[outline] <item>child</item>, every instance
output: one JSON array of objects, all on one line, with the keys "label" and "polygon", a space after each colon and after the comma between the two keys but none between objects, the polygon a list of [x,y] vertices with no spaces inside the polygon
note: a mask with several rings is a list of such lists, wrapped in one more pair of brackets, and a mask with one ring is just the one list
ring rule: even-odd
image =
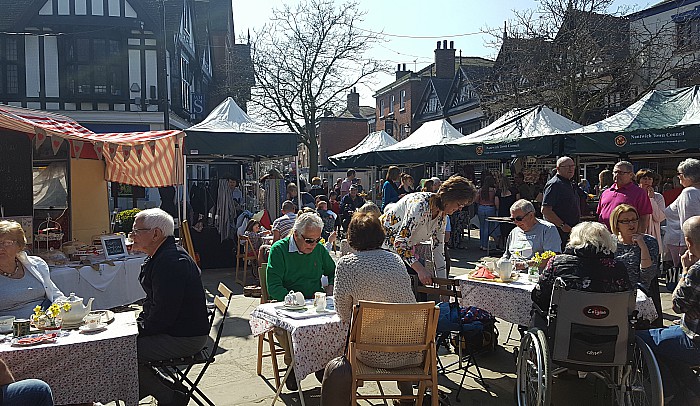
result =
[{"label": "child", "polygon": [[261,225],[259,221],[255,220],[250,220],[247,225],[246,230],[243,235],[247,237],[251,243],[255,253],[257,253],[260,247],[263,243],[262,237],[269,234],[269,231],[265,230]]},{"label": "child", "polygon": [[323,221],[324,225],[322,232],[322,238],[328,240],[330,235],[333,231],[335,227],[337,217],[336,213],[328,209],[328,203],[322,199],[317,202],[316,209],[317,211]]}]

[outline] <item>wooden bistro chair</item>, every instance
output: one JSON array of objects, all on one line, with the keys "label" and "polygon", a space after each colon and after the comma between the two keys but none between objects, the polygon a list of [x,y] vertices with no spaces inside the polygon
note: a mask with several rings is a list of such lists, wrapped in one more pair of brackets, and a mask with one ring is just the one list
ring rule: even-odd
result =
[{"label": "wooden bistro chair", "polygon": [[[438,390],[435,339],[439,310],[433,302],[409,304],[385,303],[361,301],[354,309],[348,351],[348,355],[352,368],[352,395],[351,404],[356,405],[358,399],[387,399],[416,400],[416,405],[422,405],[425,391],[429,386],[432,394],[432,406],[438,406]],[[423,361],[419,366],[388,369],[370,367],[357,359],[357,351],[374,351],[388,353],[408,353],[423,352]],[[384,394],[381,388],[381,381],[402,381],[419,382],[418,396]],[[364,381],[378,381],[381,395],[361,395],[357,393],[358,387],[363,386]]]},{"label": "wooden bistro chair", "polygon": [[[243,235],[239,235],[238,238],[239,243],[236,255],[235,278],[235,282],[244,287],[246,284],[247,270],[248,262],[257,260],[257,254],[254,249],[252,243],[248,237]],[[241,261],[243,265],[242,270],[242,274],[240,273],[241,267]]]},{"label": "wooden bistro chair", "polygon": [[[275,338],[274,331],[269,331],[258,336],[257,367],[257,375],[262,377],[262,364],[263,358],[270,357],[271,359],[275,383],[275,390],[279,389],[281,378],[281,374],[285,372],[286,368],[280,370],[277,357],[280,355],[284,355],[284,350]],[[259,270],[261,290],[260,304],[271,302],[267,289],[266,282],[266,277],[267,263],[263,263]],[[264,345],[266,342],[268,346],[268,352],[264,352]]]},{"label": "wooden bistro chair", "polygon": [[[191,400],[201,406],[207,405],[214,406],[216,405],[197,387],[211,363],[214,362],[216,354],[223,331],[227,313],[233,293],[225,284],[219,283],[218,290],[222,296],[217,295],[214,299],[215,308],[214,313],[210,315],[210,327],[213,327],[213,323],[216,310],[220,312],[221,316],[221,320],[219,325],[216,330],[216,335],[212,338],[214,343],[211,348],[205,347],[199,352],[192,356],[159,361],[153,361],[145,364],[161,371],[178,383],[184,385]],[[193,381],[188,376],[190,372],[195,365],[203,366]]]}]

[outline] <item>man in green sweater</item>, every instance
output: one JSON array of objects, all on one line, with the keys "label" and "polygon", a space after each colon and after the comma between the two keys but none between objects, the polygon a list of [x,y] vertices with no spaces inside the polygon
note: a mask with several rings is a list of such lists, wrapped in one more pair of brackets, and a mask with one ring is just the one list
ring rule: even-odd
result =
[{"label": "man in green sweater", "polygon": [[[335,272],[335,263],[324,246],[320,244],[323,222],[320,216],[314,212],[306,212],[297,216],[291,235],[274,243],[270,249],[266,271],[268,294],[271,299],[283,301],[290,290],[303,293],[304,297],[308,299],[313,299],[315,292],[324,292],[321,279],[325,275],[328,279],[328,285],[324,288],[328,296],[332,295]],[[282,330],[276,329],[275,334],[280,344],[285,350],[284,361],[287,366],[291,363],[291,344],[286,333]],[[287,388],[292,391],[299,390],[293,369],[286,381]],[[322,377],[323,369],[316,373],[317,379]]]},{"label": "man in green sweater", "polygon": [[298,216],[293,227],[292,235],[282,239],[273,244],[270,250],[267,266],[267,290],[271,299],[282,301],[289,291],[301,292],[307,300],[313,298],[315,292],[324,292],[321,280],[323,275],[327,276],[328,282],[326,293],[332,296],[335,270],[335,263],[324,246],[320,242],[323,223],[319,215],[308,211]]}]

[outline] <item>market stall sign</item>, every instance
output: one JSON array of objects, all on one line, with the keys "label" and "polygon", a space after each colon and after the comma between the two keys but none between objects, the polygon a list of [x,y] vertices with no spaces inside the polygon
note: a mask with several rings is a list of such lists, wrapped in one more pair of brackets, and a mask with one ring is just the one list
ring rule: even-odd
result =
[{"label": "market stall sign", "polygon": [[578,134],[570,136],[574,141],[574,150],[564,151],[568,153],[596,153],[600,152],[609,153],[654,152],[661,152],[671,150],[679,150],[700,148],[700,127],[691,125],[663,130],[643,130],[631,132],[618,132],[587,134]]}]

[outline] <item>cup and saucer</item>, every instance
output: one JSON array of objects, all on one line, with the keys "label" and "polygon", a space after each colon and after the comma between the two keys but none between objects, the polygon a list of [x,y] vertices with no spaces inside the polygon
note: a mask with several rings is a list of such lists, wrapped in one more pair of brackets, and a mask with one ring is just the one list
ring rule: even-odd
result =
[{"label": "cup and saucer", "polygon": [[91,313],[84,317],[85,324],[79,327],[80,333],[91,333],[105,330],[107,327],[107,323],[102,322],[102,315],[98,313]]}]

